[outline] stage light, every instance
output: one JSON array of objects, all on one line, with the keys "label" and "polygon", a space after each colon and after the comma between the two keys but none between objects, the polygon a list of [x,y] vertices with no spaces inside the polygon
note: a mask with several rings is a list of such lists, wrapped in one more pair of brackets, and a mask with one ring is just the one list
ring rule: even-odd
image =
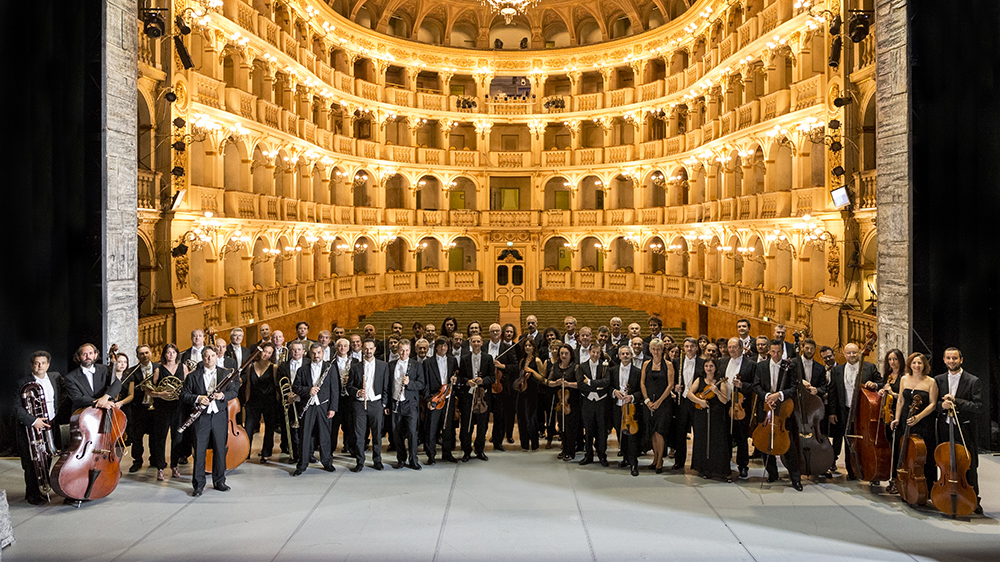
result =
[{"label": "stage light", "polygon": [[144,24],[143,33],[147,36],[153,38],[159,38],[165,33],[165,23],[161,15],[156,10],[147,10],[142,12],[142,19]]},{"label": "stage light", "polygon": [[840,35],[841,31],[842,22],[842,18],[839,14],[830,22],[829,31],[830,35],[835,36]]},{"label": "stage light", "polygon": [[181,35],[187,35],[191,33],[191,29],[184,21],[181,15],[177,15],[175,18],[175,24],[179,31]]},{"label": "stage light", "polygon": [[186,149],[186,144],[182,141],[177,141],[171,144],[173,149],[179,152],[184,152]]},{"label": "stage light", "polygon": [[183,167],[179,166],[174,166],[171,171],[171,174],[176,177],[180,177],[184,175],[185,171]]},{"label": "stage light", "polygon": [[843,176],[845,173],[845,169],[841,166],[837,165],[839,166],[834,167],[832,170],[833,175],[837,177]]},{"label": "stage light", "polygon": [[829,61],[828,62],[829,66],[833,68],[838,68],[839,66],[842,44],[842,40],[840,36],[835,36],[831,44]]},{"label": "stage light", "polygon": [[852,13],[848,22],[848,34],[852,42],[858,43],[865,39],[869,33],[869,26],[870,16],[868,12],[858,11]]},{"label": "stage light", "polygon": [[828,128],[832,130],[837,130],[839,129],[841,125],[840,121],[836,119],[832,119],[828,124]]},{"label": "stage light", "polygon": [[853,99],[849,94],[835,99],[833,101],[834,106],[840,108],[849,105],[853,103]]},{"label": "stage light", "polygon": [[174,46],[181,63],[185,70],[193,68],[195,66],[192,58],[180,35],[174,35]]}]

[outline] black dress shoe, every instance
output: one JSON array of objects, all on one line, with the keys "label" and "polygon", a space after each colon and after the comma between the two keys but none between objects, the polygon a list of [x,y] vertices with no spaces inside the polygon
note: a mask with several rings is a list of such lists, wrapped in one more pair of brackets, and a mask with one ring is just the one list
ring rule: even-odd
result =
[{"label": "black dress shoe", "polygon": [[218,491],[223,492],[230,491],[231,487],[225,484],[214,485],[214,489]]},{"label": "black dress shoe", "polygon": [[476,454],[476,458],[480,460],[487,461],[489,460],[487,456],[483,453],[482,452]]},{"label": "black dress shoe", "polygon": [[573,462],[575,459],[575,455],[571,456],[569,455],[567,455],[563,457],[563,461],[568,462]]},{"label": "black dress shoe", "polygon": [[446,462],[455,463],[460,462],[453,455],[449,454],[442,456],[442,460]]},{"label": "black dress shoe", "polygon": [[663,468],[662,467],[658,467],[654,469],[656,474],[660,474],[663,472]]},{"label": "black dress shoe", "polygon": [[425,464],[430,465],[434,465],[436,464],[436,460],[432,457],[433,458],[428,458]]},{"label": "black dress shoe", "polygon": [[631,468],[631,474],[634,478],[639,476],[639,472],[638,465],[633,465]]},{"label": "black dress shoe", "polygon": [[509,444],[513,444],[514,442],[515,441],[511,438],[509,436],[506,440],[507,443]]},{"label": "black dress shoe", "polygon": [[772,483],[777,481],[778,479],[779,478],[775,475],[768,475],[767,478],[767,483]]},{"label": "black dress shoe", "polygon": [[506,450],[503,445],[502,443],[499,443],[494,445],[494,450],[503,452]]},{"label": "black dress shoe", "polygon": [[618,467],[620,468],[624,468],[629,466],[629,463],[625,460],[623,460],[618,462]]},{"label": "black dress shoe", "polygon": [[744,467],[739,469],[739,478],[745,480],[749,478],[748,473],[748,467]]},{"label": "black dress shoe", "polygon": [[464,453],[461,459],[461,462],[468,462],[471,458],[471,453]]},{"label": "black dress shoe", "polygon": [[593,458],[588,456],[585,456],[579,463],[580,466],[585,466],[590,464],[593,463]]},{"label": "black dress shoe", "polygon": [[802,482],[797,480],[792,482],[792,486],[795,490],[799,491],[803,491],[803,487],[801,483]]},{"label": "black dress shoe", "polygon": [[142,463],[133,463],[129,469],[129,472],[132,473],[136,472],[142,468]]},{"label": "black dress shoe", "polygon": [[26,500],[30,505],[39,505],[47,503],[47,501],[44,497],[40,496],[27,497]]},{"label": "black dress shoe", "polygon": [[202,496],[203,492],[203,488],[195,488],[192,493],[193,498],[194,497],[198,497]]},{"label": "black dress shoe", "polygon": [[977,505],[977,506],[973,513],[979,515],[983,515],[984,512],[982,507],[981,505]]},{"label": "black dress shoe", "polygon": [[300,468],[296,468],[291,474],[292,478],[300,475],[303,474],[305,469]]},{"label": "black dress shoe", "polygon": [[376,462],[372,465],[374,469],[379,471],[383,470],[384,466],[382,462]]},{"label": "black dress shoe", "polygon": [[328,465],[324,465],[324,470],[328,472],[335,472],[336,469],[334,465],[330,464]]},{"label": "black dress shoe", "polygon": [[599,462],[602,467],[608,467],[609,465],[607,458],[601,458]]},{"label": "black dress shoe", "polygon": [[683,470],[685,466],[677,463],[675,463],[671,468],[670,470],[674,471],[679,470]]},{"label": "black dress shoe", "polygon": [[178,464],[180,465],[184,465],[188,464],[188,459],[187,457],[183,457],[178,460]]},{"label": "black dress shoe", "polygon": [[420,464],[418,463],[411,463],[406,465],[407,468],[418,471],[422,468]]},{"label": "black dress shoe", "polygon": [[557,455],[557,459],[560,460],[562,460],[563,459],[565,455],[561,452]]},{"label": "black dress shoe", "polygon": [[310,455],[309,459],[309,463],[317,463],[318,461],[315,455]]},{"label": "black dress shoe", "polygon": [[363,468],[364,467],[363,463],[358,462],[360,463],[356,463],[356,465],[350,469],[350,471],[355,473],[360,472]]},{"label": "black dress shoe", "polygon": [[404,467],[405,465],[405,463],[401,461],[398,461],[392,465],[394,469],[400,469]]}]

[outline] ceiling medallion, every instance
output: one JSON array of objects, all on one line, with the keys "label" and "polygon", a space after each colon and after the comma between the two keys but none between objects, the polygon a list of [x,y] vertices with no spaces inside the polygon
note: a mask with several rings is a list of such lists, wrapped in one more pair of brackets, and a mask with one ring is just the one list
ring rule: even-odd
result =
[{"label": "ceiling medallion", "polygon": [[511,24],[513,17],[519,14],[524,14],[527,9],[535,4],[537,0],[483,0],[484,5],[503,16],[506,24]]}]

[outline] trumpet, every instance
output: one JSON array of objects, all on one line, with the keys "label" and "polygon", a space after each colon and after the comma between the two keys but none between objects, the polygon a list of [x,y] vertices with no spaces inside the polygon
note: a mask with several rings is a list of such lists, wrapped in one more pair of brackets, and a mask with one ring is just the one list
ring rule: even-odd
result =
[{"label": "trumpet", "polygon": [[[29,424],[26,428],[28,440],[30,457],[34,467],[40,491],[48,498],[52,490],[50,482],[50,469],[52,460],[57,452],[55,445],[52,428],[40,430]],[[48,422],[51,418],[48,412],[43,386],[39,383],[32,381],[24,385],[21,389],[21,395],[22,405],[33,418],[42,418]]]}]

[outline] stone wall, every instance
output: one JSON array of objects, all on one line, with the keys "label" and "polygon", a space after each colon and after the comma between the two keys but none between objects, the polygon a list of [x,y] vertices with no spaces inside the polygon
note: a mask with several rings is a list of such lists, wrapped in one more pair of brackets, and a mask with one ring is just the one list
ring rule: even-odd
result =
[{"label": "stone wall", "polygon": [[104,128],[103,158],[104,168],[104,231],[102,240],[104,280],[104,341],[116,343],[131,356],[138,339],[137,260],[137,68],[138,63],[137,0],[106,0],[104,4],[105,16],[103,51],[102,115]]},{"label": "stone wall", "polygon": [[878,261],[877,265],[879,349],[911,349],[910,332],[913,317],[910,290],[912,282],[911,211],[910,202],[912,190],[910,152],[910,74],[908,60],[908,4],[906,0],[876,0],[876,100],[877,120],[876,124],[877,196]]}]

